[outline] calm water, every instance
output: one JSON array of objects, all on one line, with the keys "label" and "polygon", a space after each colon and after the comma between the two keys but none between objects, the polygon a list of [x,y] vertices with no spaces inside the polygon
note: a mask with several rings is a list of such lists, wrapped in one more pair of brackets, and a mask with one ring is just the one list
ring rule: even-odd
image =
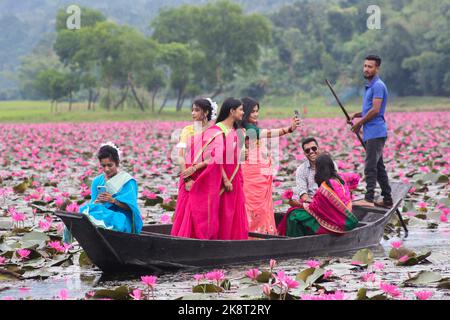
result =
[{"label": "calm water", "polygon": [[[127,285],[133,288],[143,288],[138,276],[130,279],[105,279],[100,272],[93,269],[83,269],[76,265],[64,268],[58,267],[47,270],[56,274],[43,281],[29,280],[17,282],[4,282],[0,284],[0,299],[7,297],[30,299],[55,299],[61,289],[68,289],[70,299],[83,299],[87,292],[105,288],[112,289],[122,285]],[[384,262],[386,266],[382,274],[382,280],[395,284],[399,284],[408,278],[408,274],[413,275],[422,270],[434,271],[440,273],[442,277],[450,277],[450,228],[446,225],[440,225],[438,229],[431,230],[420,227],[410,227],[410,233],[408,238],[403,240],[405,246],[419,253],[429,251],[434,252],[430,258],[434,263],[424,264],[408,267],[396,267],[388,257],[391,242],[397,238],[383,240],[378,247],[372,249],[374,253],[376,261]],[[159,275],[157,289],[155,293],[157,299],[174,299],[191,294],[191,289],[195,282],[193,275],[207,270],[198,270],[194,272],[182,272]],[[347,298],[354,299],[357,290],[363,286],[360,277],[364,271],[353,271],[334,282],[326,283],[326,289],[338,288],[346,292]],[[237,279],[242,278],[248,269],[257,267],[262,269],[268,267],[268,261],[259,263],[236,266],[224,268],[227,276],[233,283],[231,293],[220,294],[220,299],[237,298]],[[287,260],[278,260],[277,270],[285,270],[287,274],[294,276],[301,270],[306,268],[304,259],[289,259]],[[433,299],[450,299],[450,290],[436,289],[434,284],[423,288],[434,292]],[[349,263],[354,252],[349,252],[338,255],[343,262]],[[406,297],[411,298],[414,291],[420,290],[416,288],[400,288]],[[310,257],[318,260],[322,260],[328,257]]]}]

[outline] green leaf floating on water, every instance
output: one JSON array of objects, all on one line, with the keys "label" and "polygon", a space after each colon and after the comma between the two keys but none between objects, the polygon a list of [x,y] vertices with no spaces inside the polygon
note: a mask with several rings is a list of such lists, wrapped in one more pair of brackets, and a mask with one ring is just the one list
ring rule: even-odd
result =
[{"label": "green leaf floating on water", "polygon": [[352,261],[356,262],[360,262],[367,265],[372,264],[374,261],[374,257],[373,252],[369,249],[361,249],[353,256]]},{"label": "green leaf floating on water", "polygon": [[224,291],[224,289],[223,288],[213,284],[201,284],[193,287],[192,292],[195,293],[219,293]]},{"label": "green leaf floating on water", "polygon": [[324,275],[325,271],[324,269],[320,268],[309,268],[302,271],[296,276],[296,280],[301,281],[308,287],[313,284],[320,278]]},{"label": "green leaf floating on water", "polygon": [[31,231],[33,232],[28,233],[23,236],[21,240],[23,249],[24,248],[28,248],[32,247],[36,245],[39,247],[41,247],[45,246],[46,242],[50,241],[50,237],[49,237],[44,233],[35,231]]},{"label": "green leaf floating on water", "polygon": [[421,271],[415,276],[403,282],[403,285],[408,286],[420,286],[424,285],[441,281],[442,279],[441,275],[435,272],[425,271]]},{"label": "green leaf floating on water", "polygon": [[388,300],[387,296],[380,291],[377,291],[375,295],[369,297],[367,294],[367,289],[365,288],[360,288],[357,294],[356,300]]},{"label": "green leaf floating on water", "polygon": [[264,271],[260,273],[256,279],[259,283],[268,283],[272,277],[272,273],[268,271]]},{"label": "green leaf floating on water", "polygon": [[402,248],[404,247],[400,248],[392,248],[389,253],[389,258],[394,259],[398,259],[406,255],[410,257],[412,257],[416,256],[415,252],[406,248]]},{"label": "green leaf floating on water", "polygon": [[13,187],[13,191],[16,193],[23,194],[25,192],[28,187],[29,189],[30,184],[29,180],[26,180],[21,183]]},{"label": "green leaf floating on water", "polygon": [[442,289],[446,289],[450,290],[450,280],[444,280],[446,281],[441,281],[437,287],[438,288]]},{"label": "green leaf floating on water", "polygon": [[173,201],[173,200],[168,203],[162,203],[161,206],[164,210],[169,211],[175,211],[176,205],[176,201]]},{"label": "green leaf floating on water", "polygon": [[121,286],[113,290],[100,290],[96,291],[93,297],[93,299],[104,299],[123,300],[131,300],[131,299],[130,295],[131,291],[127,286]]},{"label": "green leaf floating on water", "polygon": [[160,197],[158,196],[154,199],[146,199],[145,202],[145,206],[156,206],[158,204],[162,204],[164,200]]},{"label": "green leaf floating on water", "polygon": [[88,268],[93,266],[94,265],[91,261],[87,255],[84,251],[82,251],[79,258],[79,264],[81,268],[86,267]]}]

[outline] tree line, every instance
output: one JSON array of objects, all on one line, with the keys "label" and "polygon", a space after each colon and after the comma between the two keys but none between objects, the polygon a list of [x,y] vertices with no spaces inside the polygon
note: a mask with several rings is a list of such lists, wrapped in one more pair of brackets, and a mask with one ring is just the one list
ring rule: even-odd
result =
[{"label": "tree line", "polygon": [[175,101],[176,109],[180,110],[185,102],[198,95],[216,96],[225,94],[248,95],[261,99],[266,95],[292,95],[299,91],[308,92],[311,96],[323,93],[323,79],[327,78],[337,83],[340,89],[355,95],[362,82],[361,67],[365,54],[376,53],[383,57],[382,76],[392,92],[399,95],[450,95],[450,72],[447,66],[450,61],[450,6],[448,0],[436,0],[425,3],[419,0],[379,1],[382,14],[382,30],[367,29],[367,3],[354,0],[318,1],[304,0],[285,6],[271,14],[246,14],[240,5],[226,0],[222,0],[202,5],[188,5],[162,10],[151,23],[151,35],[146,35],[135,28],[110,21],[100,12],[82,7],[81,30],[66,29],[67,12],[60,10],[56,19],[56,36],[45,40],[50,49],[43,43],[32,56],[24,60],[20,72],[24,93],[49,99],[53,103],[62,100],[87,99],[89,109],[94,109],[98,102],[108,110],[123,108],[126,103],[144,111],[161,112],[171,98]]}]

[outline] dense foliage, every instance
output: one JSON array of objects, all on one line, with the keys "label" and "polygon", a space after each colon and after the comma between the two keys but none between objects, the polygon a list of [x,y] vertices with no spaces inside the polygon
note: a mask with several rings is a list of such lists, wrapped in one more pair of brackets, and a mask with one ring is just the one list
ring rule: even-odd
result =
[{"label": "dense foliage", "polygon": [[[361,86],[361,70],[363,57],[369,53],[376,53],[383,57],[382,76],[392,92],[398,95],[425,95],[450,96],[450,72],[448,66],[450,59],[450,0],[435,0],[425,3],[419,0],[377,1],[381,15],[381,29],[370,30],[367,26],[369,1],[348,0],[252,1],[152,1],[135,1],[130,5],[118,0],[103,3],[99,1],[82,10],[82,29],[75,31],[65,29],[66,12],[51,1],[42,0],[40,8],[42,15],[32,15],[28,12],[30,4],[7,1],[0,3],[0,28],[5,31],[0,39],[0,99],[22,98],[29,99],[45,98],[53,101],[73,99],[89,100],[89,106],[98,100],[107,108],[118,108],[126,101],[144,110],[148,108],[155,111],[163,109],[169,99],[175,99],[178,110],[188,100],[199,94],[216,96],[220,94],[249,95],[260,98],[266,95],[291,95],[305,92],[312,96],[322,94],[324,78],[337,82],[344,96],[354,95]],[[51,77],[68,78],[64,81],[52,81]],[[46,26],[42,27],[42,19],[46,19]],[[59,88],[44,87],[53,84]],[[55,10],[60,9],[55,20]]]}]

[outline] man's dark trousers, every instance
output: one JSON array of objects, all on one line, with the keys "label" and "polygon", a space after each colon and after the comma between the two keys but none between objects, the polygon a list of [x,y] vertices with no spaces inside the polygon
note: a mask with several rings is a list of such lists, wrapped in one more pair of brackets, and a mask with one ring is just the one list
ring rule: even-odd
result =
[{"label": "man's dark trousers", "polygon": [[366,148],[365,169],[364,171],[367,185],[366,190],[365,200],[368,201],[373,202],[375,193],[376,184],[377,180],[382,190],[381,194],[385,203],[392,203],[391,189],[389,183],[388,177],[383,160],[383,151],[386,140],[384,136],[383,138],[378,138],[370,139],[366,141]]}]

